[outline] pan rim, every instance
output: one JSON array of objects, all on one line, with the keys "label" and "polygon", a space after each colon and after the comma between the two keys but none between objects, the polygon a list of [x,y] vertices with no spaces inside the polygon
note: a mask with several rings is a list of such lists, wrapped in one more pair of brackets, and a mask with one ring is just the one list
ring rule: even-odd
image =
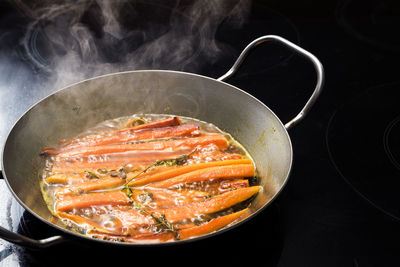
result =
[{"label": "pan rim", "polygon": [[[217,80],[217,79],[206,76],[193,73],[170,70],[154,70],[135,70],[111,73],[93,77],[73,83],[55,91],[49,95],[41,99],[32,105],[18,118],[9,131],[2,148],[2,152],[1,169],[3,176],[8,188],[13,196],[22,207],[35,217],[46,224],[59,230],[66,234],[74,237],[83,238],[89,241],[112,245],[142,247],[155,246],[176,245],[204,239],[217,235],[234,228],[249,220],[259,214],[263,210],[267,208],[281,193],[285,187],[289,179],[292,170],[293,160],[293,148],[290,136],[285,126],[276,114],[267,106],[261,101],[252,95],[237,87],[226,82]],[[245,218],[216,231],[204,235],[182,240],[177,240],[170,242],[144,243],[132,243],[97,239],[80,234],[57,225],[48,221],[37,214],[26,205],[18,196],[14,191],[8,181],[7,175],[4,166],[5,149],[8,143],[9,137],[17,125],[26,114],[30,112],[33,108],[43,101],[62,91],[67,90],[71,87],[93,80],[109,76],[120,75],[134,73],[172,73],[182,75],[186,75],[210,80],[214,82],[221,83],[228,86],[232,89],[236,90],[259,103],[272,115],[284,130],[285,136],[288,142],[290,155],[288,169],[281,187],[278,190],[270,200],[257,210]]]}]

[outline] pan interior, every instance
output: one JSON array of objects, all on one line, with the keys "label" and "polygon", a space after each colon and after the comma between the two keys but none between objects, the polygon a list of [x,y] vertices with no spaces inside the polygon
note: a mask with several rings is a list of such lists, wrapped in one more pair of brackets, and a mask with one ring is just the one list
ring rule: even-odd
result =
[{"label": "pan interior", "polygon": [[39,185],[40,173],[45,161],[38,155],[44,146],[54,145],[61,139],[74,137],[88,128],[109,119],[143,113],[164,114],[171,114],[190,117],[212,123],[230,134],[244,146],[254,159],[263,190],[254,199],[250,208],[252,213],[259,211],[279,192],[285,183],[290,170],[292,158],[292,149],[286,130],[278,118],[261,102],[244,92],[230,85],[205,77],[187,73],[168,71],[133,71],[102,76],[81,82],[63,89],[39,102],[20,118],[8,136],[3,153],[3,170],[9,186],[21,204],[40,219],[64,228],[63,224],[55,220],[49,211],[42,197]]}]

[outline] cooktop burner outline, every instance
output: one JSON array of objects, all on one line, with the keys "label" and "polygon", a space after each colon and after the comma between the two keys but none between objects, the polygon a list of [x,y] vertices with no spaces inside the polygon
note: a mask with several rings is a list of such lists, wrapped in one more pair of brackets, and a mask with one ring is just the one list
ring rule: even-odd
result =
[{"label": "cooktop burner outline", "polygon": [[389,159],[396,168],[400,170],[400,161],[395,158],[399,155],[393,153],[392,148],[390,144],[390,140],[389,140],[394,128],[397,129],[396,127],[399,127],[400,117],[400,115],[390,122],[384,132],[383,144],[384,146],[385,151]]},{"label": "cooktop burner outline", "polygon": [[[399,180],[395,178],[400,170],[400,165],[397,159],[397,151],[400,147],[400,141],[399,136],[396,140],[399,147],[394,148],[391,142],[393,139],[393,130],[397,130],[400,125],[400,111],[392,110],[390,108],[396,101],[394,96],[386,92],[391,90],[398,91],[395,89],[400,87],[400,82],[392,82],[372,87],[355,96],[348,99],[334,111],[327,124],[325,135],[325,141],[330,161],[342,179],[361,197],[374,207],[388,216],[400,222],[400,218],[389,203],[394,199],[389,196],[393,187],[390,182]],[[370,108],[370,109],[358,126],[370,118],[371,132],[366,134],[367,139],[360,138],[361,142],[368,140],[375,140],[375,143],[365,143],[365,147],[371,148],[371,151],[359,151],[359,158],[370,160],[365,162],[364,169],[370,170],[374,167],[381,168],[377,173],[371,173],[365,176],[365,170],[359,170],[356,175],[357,168],[361,166],[355,164],[351,170],[348,164],[353,164],[343,160],[343,152],[339,147],[343,147],[350,144],[354,145],[351,149],[359,148],[360,147],[348,140],[346,144],[341,144],[337,142],[331,142],[332,136],[338,135],[337,141],[344,140],[345,132],[357,132],[357,128],[353,128],[350,122],[336,122],[337,119],[349,106],[354,112],[354,106],[361,108]],[[392,117],[388,118],[383,117],[380,122],[383,126],[379,129],[379,124],[374,122],[375,117],[369,115],[379,113],[375,110],[382,106],[382,113],[393,112]],[[394,103],[381,103],[378,97],[389,98]],[[390,184],[384,184],[387,190],[378,190],[377,186],[385,182]],[[335,122],[342,127],[339,131],[334,131],[333,129]],[[373,100],[378,104],[375,107],[364,103]],[[388,192],[383,199],[378,198],[380,192]],[[381,164],[389,164],[394,170],[386,169]],[[364,96],[365,101],[360,103]],[[371,167],[369,164],[378,164]],[[383,163],[378,160],[383,159]],[[377,135],[383,135],[379,138]],[[387,163],[384,159],[387,158]],[[388,172],[384,173],[385,169]],[[374,187],[377,190],[373,191]]]}]

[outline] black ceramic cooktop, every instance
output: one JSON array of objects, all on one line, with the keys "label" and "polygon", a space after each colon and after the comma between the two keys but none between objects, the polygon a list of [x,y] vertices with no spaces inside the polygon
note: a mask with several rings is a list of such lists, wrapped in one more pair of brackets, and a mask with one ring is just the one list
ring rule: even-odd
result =
[{"label": "black ceramic cooktop", "polygon": [[[20,1],[0,2],[0,142],[4,143],[8,132],[16,120],[32,105],[44,97],[68,84],[101,74],[132,69],[170,69],[192,72],[216,78],[225,73],[243,48],[252,40],[262,35],[275,34],[286,38],[315,54],[325,66],[326,81],[323,93],[305,120],[290,130],[294,151],[294,164],[289,182],[277,200],[259,215],[244,224],[218,236],[184,245],[144,248],[126,248],[96,245],[75,240],[44,250],[29,250],[0,240],[0,266],[43,266],[111,263],[121,265],[187,265],[195,263],[205,265],[239,265],[262,264],[266,266],[399,266],[400,214],[399,180],[400,176],[400,130],[399,79],[400,42],[398,31],[400,24],[400,5],[395,1],[360,0],[298,1],[278,1],[117,1],[121,9],[106,1],[61,1],[64,5],[53,5],[53,1]],[[310,64],[285,49],[273,44],[257,48],[236,76],[232,77],[228,82],[254,95],[268,106],[286,123],[302,108],[310,95],[315,82],[315,75]],[[11,195],[4,180],[0,180],[0,226],[36,239],[45,238],[59,233],[24,210]],[[116,9],[122,13],[115,24]]]}]

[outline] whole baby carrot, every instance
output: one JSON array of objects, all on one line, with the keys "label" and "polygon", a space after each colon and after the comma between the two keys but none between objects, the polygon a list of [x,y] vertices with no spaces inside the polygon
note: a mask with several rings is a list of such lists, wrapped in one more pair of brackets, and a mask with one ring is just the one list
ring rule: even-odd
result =
[{"label": "whole baby carrot", "polygon": [[231,165],[211,167],[197,170],[190,172],[168,179],[151,184],[148,186],[155,188],[168,188],[173,186],[187,183],[191,183],[205,181],[209,181],[215,179],[234,179],[242,177],[251,177],[255,175],[254,165],[250,164],[239,164],[235,165]]},{"label": "whole baby carrot", "polygon": [[125,179],[122,179],[118,177],[104,177],[106,178],[96,179],[92,179],[86,182],[70,186],[64,187],[59,187],[55,189],[56,193],[56,196],[66,195],[77,194],[81,194],[97,190],[111,188],[121,185],[125,183]]},{"label": "whole baby carrot", "polygon": [[[107,132],[107,135],[114,135],[131,133],[142,129],[163,128],[161,127],[175,126],[180,125],[180,121],[178,117],[172,117],[166,119],[148,123],[146,123],[139,125],[131,127],[127,127],[109,132]],[[64,139],[59,141],[62,147],[63,146],[67,146],[75,143],[79,143],[80,142],[80,138],[76,139],[73,139],[68,141]],[[85,139],[91,139],[96,138],[97,134],[96,136],[86,136]],[[51,150],[52,149],[57,149],[54,147],[48,147],[47,149]],[[139,120],[136,118],[132,120]]]},{"label": "whole baby carrot", "polygon": [[202,163],[172,168],[163,172],[158,173],[150,175],[147,175],[139,179],[134,180],[128,184],[131,186],[139,186],[164,180],[197,170],[211,167],[220,166],[232,165],[241,164],[251,164],[251,159],[236,159],[238,160],[233,160],[217,161]]},{"label": "whole baby carrot", "polygon": [[50,176],[45,179],[45,182],[49,184],[62,184],[69,185],[82,183],[90,180],[85,177],[86,174],[84,173],[57,173]]},{"label": "whole baby carrot", "polygon": [[127,205],[131,203],[131,199],[124,193],[120,191],[113,191],[109,192],[103,192],[86,194],[78,195],[71,195],[63,196],[57,201],[56,206],[56,211],[66,211],[74,209],[78,209],[85,208],[93,206],[112,205]]},{"label": "whole baby carrot", "polygon": [[194,217],[204,214],[214,213],[223,210],[250,198],[258,192],[259,192],[262,187],[260,186],[251,186],[253,187],[242,188],[235,190],[226,192],[212,197],[204,201],[200,202],[191,203],[187,205],[180,207],[176,207],[165,209],[158,210],[157,212],[165,215],[166,219],[171,222],[175,222]]},{"label": "whole baby carrot", "polygon": [[114,135],[110,135],[102,136],[95,138],[91,138],[80,140],[73,142],[68,145],[59,147],[60,148],[52,147],[48,147],[43,150],[41,154],[44,155],[55,155],[76,149],[80,147],[86,147],[106,145],[115,144],[121,144],[129,142],[147,140],[153,140],[162,138],[166,138],[190,136],[195,134],[199,134],[199,126],[192,124],[183,125],[168,127],[151,129],[147,129],[137,130],[130,133],[121,133]]},{"label": "whole baby carrot", "polygon": [[[79,209],[98,206],[111,205],[129,205],[133,203],[133,201],[143,202],[151,208],[155,208],[163,206],[177,206],[196,201],[203,200],[210,195],[205,192],[196,191],[187,189],[174,191],[173,190],[151,189],[134,189],[131,197],[128,197],[126,193],[119,190],[111,191],[87,193],[88,194],[79,194],[79,187],[71,188],[66,187],[61,189],[56,194],[58,198],[56,206],[56,210],[61,211],[66,211],[74,209]],[[115,180],[119,182],[123,179],[116,178]],[[85,184],[85,188],[93,186]],[[132,216],[135,216],[135,212]]]},{"label": "whole baby carrot", "polygon": [[196,137],[179,139],[175,140],[159,141],[150,142],[146,143],[130,144],[120,145],[112,145],[89,147],[85,147],[59,154],[59,157],[78,157],[90,155],[102,154],[106,154],[130,151],[134,150],[138,151],[151,150],[149,151],[162,150],[169,149],[176,150],[180,148],[194,148],[198,146],[202,146],[210,144],[214,144],[218,146],[219,149],[223,150],[228,147],[228,142],[222,135],[218,134],[207,134],[207,135]]}]

